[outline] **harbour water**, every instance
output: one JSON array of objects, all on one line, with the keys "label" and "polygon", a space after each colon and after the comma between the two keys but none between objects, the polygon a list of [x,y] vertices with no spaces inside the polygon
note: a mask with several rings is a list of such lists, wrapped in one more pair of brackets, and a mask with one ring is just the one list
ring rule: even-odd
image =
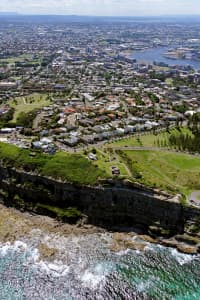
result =
[{"label": "harbour water", "polygon": [[[33,237],[25,240],[12,243],[5,243],[0,245],[0,300],[37,300],[42,299],[47,300],[100,299],[98,300],[113,299],[162,299],[185,300],[200,300],[200,257],[182,254],[173,249],[151,244],[148,243],[144,251],[126,249],[122,251],[114,252],[109,249],[113,238],[111,233],[101,233],[76,236],[71,235],[67,237],[55,235],[46,235],[41,233],[39,229],[33,232]],[[42,243],[50,247],[55,248],[58,252],[56,258],[48,261],[41,257],[38,248],[38,243]]]},{"label": "harbour water", "polygon": [[145,50],[139,51],[135,51],[131,54],[131,58],[135,59],[139,62],[153,63],[154,62],[160,62],[170,65],[168,66],[180,65],[187,66],[189,65],[195,69],[200,69],[200,61],[191,60],[183,59],[171,59],[164,56],[164,55],[167,51],[170,48],[164,47],[156,47],[158,48],[153,48]]}]

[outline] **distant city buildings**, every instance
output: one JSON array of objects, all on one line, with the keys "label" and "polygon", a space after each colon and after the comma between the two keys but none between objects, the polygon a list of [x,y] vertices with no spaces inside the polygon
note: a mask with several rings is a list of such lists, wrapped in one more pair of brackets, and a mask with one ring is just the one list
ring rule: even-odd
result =
[{"label": "distant city buildings", "polygon": [[[32,24],[19,23],[13,24],[0,21],[0,121],[1,129],[0,133],[10,142],[41,149],[52,154],[56,148],[64,149],[107,141],[139,132],[158,129],[181,122],[200,109],[200,72],[189,66],[176,66],[176,58],[200,60],[200,25],[173,24],[135,23],[127,22],[79,24],[80,23]],[[154,48],[166,45],[169,50],[164,54],[174,58],[174,66],[169,66],[161,62],[151,64],[137,61],[132,58],[133,51]],[[16,111],[19,104],[16,99],[20,99],[26,113],[27,102],[23,99],[28,96],[32,97],[30,105],[37,110],[36,117],[28,131],[18,123],[18,119],[13,117],[9,119],[3,118],[12,107]],[[36,106],[35,94],[45,98],[49,104]]]}]

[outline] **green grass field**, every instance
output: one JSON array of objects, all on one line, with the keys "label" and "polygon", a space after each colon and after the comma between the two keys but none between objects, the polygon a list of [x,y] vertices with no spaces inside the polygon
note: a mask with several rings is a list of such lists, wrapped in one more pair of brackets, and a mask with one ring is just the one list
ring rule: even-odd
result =
[{"label": "green grass field", "polygon": [[171,78],[167,78],[165,81],[167,84],[172,85],[173,83],[173,79]]},{"label": "green grass field", "polygon": [[55,178],[60,178],[60,179],[72,182],[91,184],[94,184],[98,182],[98,179],[106,177],[106,172],[97,168],[94,164],[84,157],[80,155],[76,154],[70,154],[62,152],[59,152],[46,162],[43,168],[41,173],[46,176],[51,176]]},{"label": "green grass field", "polygon": [[6,167],[14,167],[29,172],[35,172],[41,175],[50,177],[64,181],[80,184],[91,185],[96,185],[102,179],[106,179],[111,177],[111,167],[115,166],[119,168],[122,176],[151,187],[165,190],[171,193],[181,193],[188,197],[194,191],[200,190],[200,157],[192,155],[162,151],[132,150],[118,150],[105,153],[97,149],[97,156],[98,160],[93,162],[89,161],[82,153],[74,154],[63,152],[59,152],[52,156],[38,152],[31,153],[31,150],[21,149],[11,144],[0,143],[0,156]]},{"label": "green grass field", "polygon": [[137,174],[137,180],[142,183],[149,186],[153,187],[160,188],[167,191],[176,193],[178,192],[188,196],[191,192],[196,190],[200,190],[200,158],[191,155],[176,153],[171,153],[162,151],[132,151],[126,150],[121,152],[122,156],[126,155],[125,156],[125,160],[128,161],[129,167],[133,174]]},{"label": "green grass field", "polygon": [[41,61],[41,58],[35,59],[34,59],[32,54],[22,54],[22,55],[14,57],[6,58],[4,58],[0,59],[0,64],[3,63],[13,64],[17,62],[27,62],[34,65],[39,63],[40,65]]},{"label": "green grass field", "polygon": [[[164,142],[168,140],[169,135],[173,133],[175,134],[179,134],[181,132],[175,129],[175,128],[170,130],[170,133],[166,132],[167,131],[158,134],[154,134],[150,132],[145,134],[138,134],[134,136],[127,138],[121,139],[117,141],[112,143],[106,144],[109,147],[123,147],[127,146],[134,147],[158,147],[158,146],[158,142],[160,144],[159,146],[162,147],[161,143],[162,144],[164,145],[165,144]],[[182,133],[192,134],[190,130],[184,127],[180,129]]]},{"label": "green grass field", "polygon": [[103,152],[97,149],[97,160],[95,163],[99,168],[106,171],[106,173],[112,176],[112,172],[111,170],[112,166],[113,166],[117,167],[120,171],[120,175],[123,176],[129,176],[126,166],[123,162],[123,161],[119,159],[117,154],[116,153],[110,154],[107,152]]},{"label": "green grass field", "polygon": [[30,150],[25,149],[21,149],[13,145],[6,144],[4,143],[0,143],[0,156],[6,166],[14,167],[22,169],[29,172],[35,172],[42,175],[65,181],[74,183],[83,184],[93,185],[97,184],[99,179],[104,179],[108,177],[107,173],[103,170],[99,168],[93,163],[80,154],[71,154],[63,152],[59,152],[52,156],[36,152],[34,156],[30,155]]},{"label": "green grass field", "polygon": [[34,93],[24,97],[18,97],[9,101],[8,102],[9,105],[15,109],[15,111],[14,116],[12,121],[15,122],[17,118],[21,112],[27,113],[36,109],[38,109],[42,108],[51,104],[51,100],[47,97],[49,96],[45,94],[42,94]]}]

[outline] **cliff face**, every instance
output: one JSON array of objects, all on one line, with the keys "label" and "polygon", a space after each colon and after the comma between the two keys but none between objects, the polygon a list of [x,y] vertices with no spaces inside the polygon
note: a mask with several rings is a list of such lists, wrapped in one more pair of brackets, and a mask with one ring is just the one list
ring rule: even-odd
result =
[{"label": "cliff face", "polygon": [[139,225],[146,229],[156,226],[174,233],[183,233],[186,226],[189,231],[191,226],[200,226],[200,210],[193,208],[186,208],[180,205],[176,199],[166,194],[128,183],[122,183],[114,182],[96,187],[89,187],[55,181],[51,179],[7,168],[0,166],[0,184],[1,194],[4,199],[4,203],[8,205],[35,211],[41,213],[46,213],[46,210],[42,210],[40,204],[53,207],[55,206],[60,208],[75,207],[88,217],[88,222],[95,225],[109,228],[113,226],[130,226]]}]

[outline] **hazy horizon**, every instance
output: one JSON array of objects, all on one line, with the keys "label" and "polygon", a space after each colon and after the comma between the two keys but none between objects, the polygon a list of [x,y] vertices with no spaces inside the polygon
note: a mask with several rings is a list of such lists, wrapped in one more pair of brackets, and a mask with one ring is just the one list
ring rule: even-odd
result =
[{"label": "hazy horizon", "polygon": [[52,16],[71,17],[103,17],[110,18],[108,17],[117,18],[146,18],[173,17],[183,18],[186,17],[200,17],[200,13],[196,14],[169,14],[151,15],[108,15],[82,14],[69,14],[43,13],[27,13],[23,13],[12,11],[0,11],[0,15],[9,15],[28,16]]},{"label": "hazy horizon", "polygon": [[200,15],[200,2],[197,0],[60,0],[59,2],[55,0],[34,0],[30,1],[22,0],[1,0],[0,7],[0,13],[11,13],[34,15],[68,15],[89,16],[132,17],[142,17],[159,16],[157,17],[166,16],[181,16]]}]

